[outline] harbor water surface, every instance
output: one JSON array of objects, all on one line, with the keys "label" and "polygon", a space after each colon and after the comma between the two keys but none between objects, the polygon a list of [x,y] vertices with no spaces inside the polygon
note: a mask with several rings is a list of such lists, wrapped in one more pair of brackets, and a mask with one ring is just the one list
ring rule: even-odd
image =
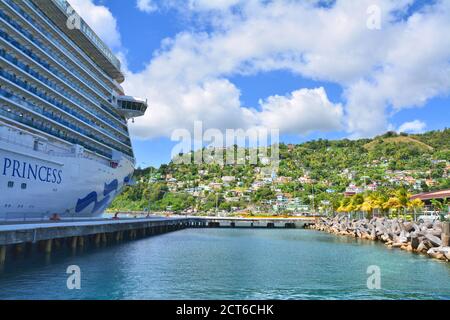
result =
[{"label": "harbor water surface", "polygon": [[[11,259],[0,274],[0,299],[258,299],[450,299],[450,265],[396,249],[388,249],[382,244],[305,230],[209,229],[189,229],[164,235],[97,248],[86,248],[75,253],[61,250],[46,258],[39,253]],[[81,290],[71,290],[67,288],[67,267],[77,265],[81,270]],[[381,272],[381,290],[368,290],[367,281],[370,276],[367,271],[370,266],[377,266]]]}]

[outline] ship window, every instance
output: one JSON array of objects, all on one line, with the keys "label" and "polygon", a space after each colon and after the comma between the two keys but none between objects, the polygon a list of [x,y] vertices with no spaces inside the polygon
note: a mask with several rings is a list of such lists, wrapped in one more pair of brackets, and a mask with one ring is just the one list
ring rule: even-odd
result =
[{"label": "ship window", "polygon": [[8,184],[8,188],[13,188],[14,186],[14,182],[13,181],[9,181]]},{"label": "ship window", "polygon": [[26,183],[22,183],[21,185],[21,189],[23,189],[23,190],[27,188],[27,184]]}]

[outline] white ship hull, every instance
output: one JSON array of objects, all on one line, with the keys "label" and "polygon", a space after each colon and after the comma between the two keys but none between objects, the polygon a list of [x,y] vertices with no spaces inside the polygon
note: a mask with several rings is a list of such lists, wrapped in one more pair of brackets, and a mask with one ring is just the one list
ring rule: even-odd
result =
[{"label": "white ship hull", "polygon": [[78,14],[79,27],[67,29],[67,22],[76,14],[67,0],[0,0],[0,222],[7,220],[44,220],[58,216],[62,218],[94,218],[100,216],[131,179],[135,162],[133,150],[128,129],[128,120],[144,115],[148,107],[147,100],[126,96],[121,84],[124,80],[119,59]]},{"label": "white ship hull", "polygon": [[[78,156],[70,151],[57,154],[35,151],[18,140],[14,143],[6,141],[0,137],[0,220],[19,220],[47,219],[56,214],[63,218],[91,218],[101,216],[113,200],[130,180],[134,169],[134,163],[125,157],[120,160],[116,168],[111,167],[108,162],[94,157]],[[23,136],[24,142],[28,141]]]}]

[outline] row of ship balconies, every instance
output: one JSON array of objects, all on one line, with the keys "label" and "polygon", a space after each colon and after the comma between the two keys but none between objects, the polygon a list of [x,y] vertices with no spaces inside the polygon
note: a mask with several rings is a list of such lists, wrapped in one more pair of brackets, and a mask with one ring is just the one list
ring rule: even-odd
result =
[{"label": "row of ship balconies", "polygon": [[[23,89],[23,93],[34,99],[33,103],[26,99],[24,95],[19,96],[17,88],[8,90],[2,87],[0,90],[0,96],[6,98],[22,107],[24,113],[28,110],[35,113],[40,114],[53,121],[71,130],[76,134],[83,136],[93,143],[109,148],[120,151],[127,155],[132,156],[131,144],[126,145],[111,138],[109,140],[104,138],[100,135],[95,133],[95,129],[88,123],[81,122],[73,113],[70,113],[70,109],[61,104],[62,105],[54,105],[45,100],[46,96],[41,92],[18,79],[13,75],[8,73],[3,70],[0,70],[0,76],[4,78],[5,84],[9,84],[5,80],[10,82]],[[46,102],[47,107],[43,106],[42,102]]]},{"label": "row of ship balconies", "polygon": [[[9,24],[8,26],[23,37],[21,44],[19,41],[19,37],[14,38],[5,32],[0,34],[3,38],[12,44],[48,70],[49,70],[66,85],[73,90],[84,93],[90,97],[91,103],[93,103],[95,107],[107,114],[111,118],[107,118],[103,115],[101,118],[111,124],[114,123],[112,120],[116,121],[126,128],[123,123],[124,120],[118,115],[114,113],[111,109],[100,103],[95,103],[98,99],[94,98],[92,94],[87,94],[86,89],[88,89],[102,99],[107,103],[110,103],[104,95],[100,94],[93,82],[89,81],[81,75],[79,71],[80,65],[76,68],[69,67],[68,63],[59,55],[32,35],[29,31],[25,30],[17,21],[14,21],[7,15],[4,12],[0,11],[0,16],[5,22]],[[29,49],[30,46],[24,45],[24,41],[32,44],[40,51],[41,55],[39,56],[36,52]],[[51,64],[41,58],[42,54],[52,59],[54,63]],[[73,79],[77,80],[79,84],[76,89],[73,88],[74,84]],[[72,81],[67,78],[63,73],[64,72],[72,77]],[[55,67],[58,66],[59,70]]]},{"label": "row of ship balconies", "polygon": [[[32,51],[19,43],[5,32],[0,29],[0,40],[4,42],[5,46],[9,45],[16,49],[17,55],[22,54],[23,60],[24,60],[28,57],[29,62],[34,62],[36,69],[40,68],[41,72],[51,76],[57,81],[62,84],[64,84],[66,88],[70,88],[72,92],[82,96],[80,91],[83,91],[80,86],[79,90],[72,87],[74,82],[71,82],[60,72],[54,67],[49,64],[43,60]],[[128,137],[128,133],[126,125],[122,123],[118,123],[113,121],[109,118],[97,111],[98,108],[91,108],[89,111],[101,120],[120,133]],[[75,101],[79,104],[81,104],[79,98]],[[91,100],[91,105],[96,105]],[[15,56],[13,59],[17,59]]]},{"label": "row of ship balconies", "polygon": [[[99,119],[91,112],[84,107],[83,107],[81,102],[64,90],[58,87],[57,84],[46,78],[8,53],[4,50],[0,48],[0,58],[3,58],[8,61],[9,66],[13,65],[17,71],[12,73],[19,75],[19,71],[24,75],[26,75],[30,83],[36,84],[40,84],[42,88],[46,90],[43,94],[45,100],[61,109],[62,109],[106,134],[110,137],[126,144],[130,144],[129,137],[127,134],[123,135],[116,135],[113,131],[102,126],[95,120]],[[64,100],[72,105],[75,104],[77,108],[68,108],[63,102]],[[47,93],[53,93],[54,96],[59,98],[50,98]]]},{"label": "row of ship balconies", "polygon": [[[85,149],[107,158],[110,159],[112,158],[112,150],[101,148],[103,149],[98,148],[93,145],[89,144],[82,140],[77,138],[76,135],[71,134],[61,130],[57,129],[48,122],[46,121],[35,120],[32,116],[12,107],[8,107],[1,105],[0,108],[0,117],[10,120],[12,120],[25,126],[61,140],[62,142],[67,143],[77,144],[83,146]],[[0,96],[2,93],[2,89],[0,89]]]},{"label": "row of ship balconies", "polygon": [[[119,92],[123,95],[123,89],[115,80],[110,77],[83,51],[65,34],[31,1],[27,0],[21,0],[20,5],[14,0],[2,0],[18,15],[19,15],[28,22],[28,24],[38,31],[39,35],[47,39],[56,46],[56,48],[63,51],[69,58],[73,62],[82,66],[84,71],[100,83],[107,94],[109,94],[109,89],[112,85]],[[53,36],[58,36],[61,40],[60,42]],[[89,68],[83,68],[87,63]],[[36,20],[42,22],[42,24],[36,22]],[[72,53],[75,53],[79,56],[76,56]],[[95,69],[95,72],[90,71]]]}]

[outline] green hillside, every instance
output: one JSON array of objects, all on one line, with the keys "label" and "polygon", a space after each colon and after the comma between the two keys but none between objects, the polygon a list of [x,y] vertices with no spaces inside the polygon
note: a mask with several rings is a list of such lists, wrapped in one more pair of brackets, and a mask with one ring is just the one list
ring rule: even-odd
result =
[{"label": "green hillside", "polygon": [[[336,209],[343,198],[343,193],[351,185],[361,188],[365,188],[365,192],[370,192],[368,186],[373,185],[373,192],[388,194],[402,187],[411,193],[450,187],[448,168],[450,156],[450,128],[440,131],[434,131],[419,135],[398,134],[391,132],[373,139],[349,140],[318,140],[296,145],[280,145],[280,165],[275,179],[268,184],[267,180],[270,176],[265,176],[260,172],[262,165],[233,165],[221,166],[216,164],[186,165],[167,164],[157,168],[138,169],[135,174],[136,185],[128,188],[113,203],[112,210],[142,210],[150,206],[151,210],[163,210],[170,209],[174,211],[193,209],[200,211],[207,211],[217,208],[226,211],[256,207],[267,211],[273,206],[268,201],[281,194],[290,199],[297,198],[299,204],[310,205],[330,202]],[[223,177],[233,177],[232,181],[223,182]]]},{"label": "green hillside", "polygon": [[434,148],[421,141],[409,136],[396,136],[394,137],[382,138],[382,137],[375,139],[369,143],[364,146],[367,150],[372,151],[377,150],[375,149],[381,150],[385,150],[391,147],[404,147],[409,146],[413,149],[418,149],[419,152],[432,152]]}]

